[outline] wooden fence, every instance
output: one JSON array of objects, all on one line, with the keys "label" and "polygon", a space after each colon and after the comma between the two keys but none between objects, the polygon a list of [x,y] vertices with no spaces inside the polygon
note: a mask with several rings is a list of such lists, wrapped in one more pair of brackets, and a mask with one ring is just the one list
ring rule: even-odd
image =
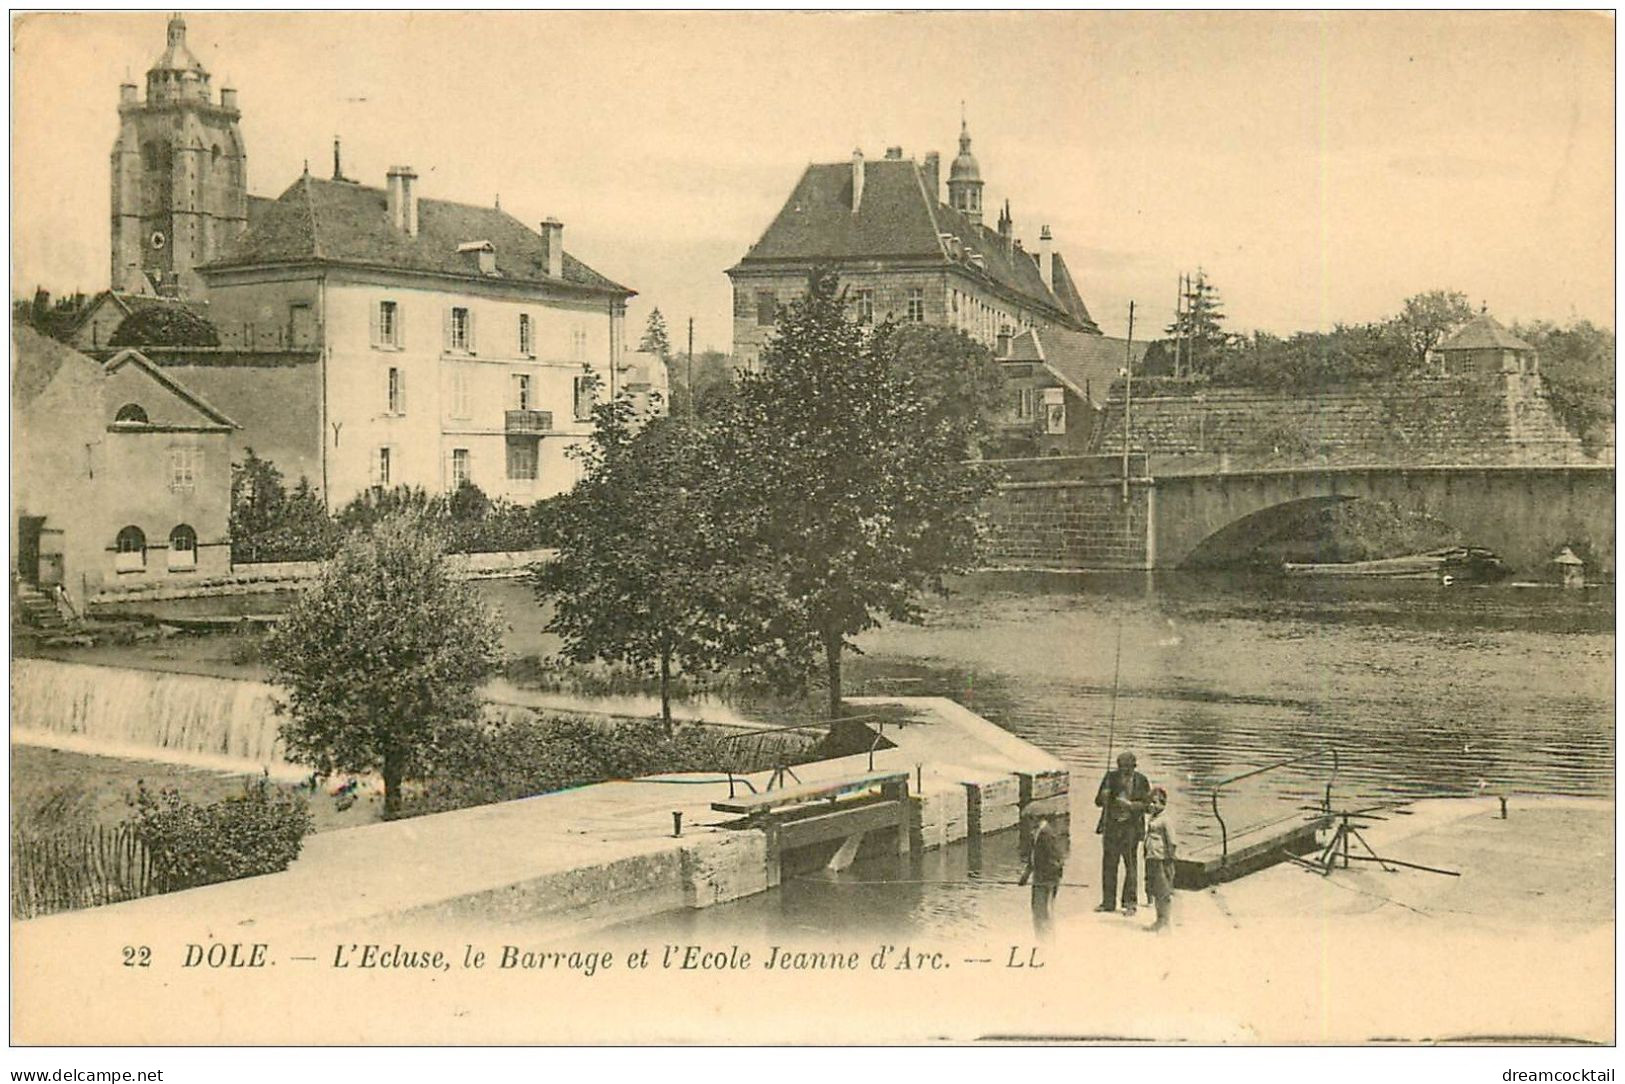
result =
[{"label": "wooden fence", "polygon": [[21,919],[72,909],[102,905],[149,895],[155,891],[152,857],[130,824],[119,824],[35,836],[11,833],[11,917]]}]

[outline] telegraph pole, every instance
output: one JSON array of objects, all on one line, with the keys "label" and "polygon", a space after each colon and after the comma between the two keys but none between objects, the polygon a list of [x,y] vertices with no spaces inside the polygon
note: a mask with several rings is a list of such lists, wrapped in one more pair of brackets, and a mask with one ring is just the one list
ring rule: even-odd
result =
[{"label": "telegraph pole", "polygon": [[1123,502],[1127,503],[1129,499],[1129,489],[1132,383],[1132,368],[1133,364],[1132,349],[1135,304],[1131,299],[1129,310],[1128,332],[1124,370],[1125,378],[1124,429],[1122,475]]},{"label": "telegraph pole", "polygon": [[689,400],[689,413],[692,418],[696,413],[695,401],[695,393],[693,381],[693,346],[694,320],[692,316],[688,319],[687,373],[686,378]]}]

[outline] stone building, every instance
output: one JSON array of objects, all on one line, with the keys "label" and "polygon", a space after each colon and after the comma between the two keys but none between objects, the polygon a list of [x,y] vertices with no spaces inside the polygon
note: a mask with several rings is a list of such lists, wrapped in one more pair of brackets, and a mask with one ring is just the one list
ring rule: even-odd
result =
[{"label": "stone building", "polygon": [[959,153],[949,167],[946,204],[942,200],[939,154],[930,152],[921,163],[892,146],[881,160],[869,161],[857,150],[849,162],[810,164],[763,235],[728,273],[733,286],[734,358],[741,367],[755,368],[775,326],[779,306],[805,291],[813,267],[836,265],[859,320],[876,323],[884,318],[957,327],[993,349],[1001,332],[1056,328],[1089,335],[1099,332],[1046,225],[1034,252],[1016,238],[1008,201],[993,228],[983,223],[984,183],[967,128],[962,127]]},{"label": "stone building", "polygon": [[275,199],[250,196],[236,91],[211,92],[209,73],[187,47],[184,19],[169,21],[165,50],[148,72],[145,99],[128,83],[120,91],[120,132],[112,154],[112,289],[97,298],[75,332],[75,343],[108,357],[118,330],[139,319],[187,314],[207,322],[214,338],[152,336],[137,343],[154,362],[183,371],[244,426],[240,444],[273,461],[290,481],[306,475],[334,508],[370,487],[406,484],[441,492],[470,480],[492,495],[528,502],[571,487],[577,472],[563,451],[590,432],[590,386],[615,394],[630,375],[625,369],[624,317],[629,291],[563,250],[563,226],[555,218],[530,227],[499,209],[425,197],[411,168],[394,167],[378,188],[345,178],[335,141],[332,179],[302,175]]},{"label": "stone building", "polygon": [[215,98],[209,73],[186,45],[186,23],[178,14],[169,20],[166,48],[147,72],[144,100],[135,84],[126,83],[120,87],[119,132],[111,153],[111,288],[132,293],[200,295],[203,287],[196,268],[221,254],[248,225],[247,158],[240,132],[236,90],[223,87]]},{"label": "stone building", "polygon": [[1101,428],[1114,383],[1132,355],[1134,366],[1139,367],[1149,345],[1143,341],[1130,344],[1124,339],[1052,328],[1042,330],[1034,328],[1013,336],[1000,336],[995,356],[1005,377],[1009,407],[999,426],[998,441],[1002,458],[1091,454],[1100,442]]},{"label": "stone building", "polygon": [[533,229],[499,209],[421,197],[411,168],[394,167],[382,188],[304,175],[289,188],[226,256],[199,268],[208,289],[210,316],[226,347],[253,348],[266,327],[276,327],[292,350],[314,349],[319,361],[309,376],[318,382],[320,487],[334,507],[370,487],[420,486],[437,493],[470,481],[490,494],[526,503],[564,491],[576,481],[576,467],[563,453],[590,433],[594,382],[602,393],[617,394],[625,377],[625,307],[632,293],[564,251],[562,223],[549,219]]},{"label": "stone building", "polygon": [[1445,376],[1506,374],[1533,374],[1538,372],[1538,354],[1535,347],[1514,335],[1485,311],[1434,346],[1431,354],[1438,373]]},{"label": "stone building", "polygon": [[122,351],[103,364],[27,327],[16,326],[13,339],[12,545],[20,584],[45,589],[62,588],[76,605],[108,588],[193,580],[225,574],[230,568],[229,517],[230,470],[237,424],[135,350]]}]

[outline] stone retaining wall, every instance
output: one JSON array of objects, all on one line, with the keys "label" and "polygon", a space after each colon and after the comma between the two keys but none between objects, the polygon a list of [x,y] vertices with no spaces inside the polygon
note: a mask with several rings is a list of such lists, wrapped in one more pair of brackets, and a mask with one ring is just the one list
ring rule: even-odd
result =
[{"label": "stone retaining wall", "polygon": [[[1499,374],[1488,377],[1466,377],[1353,384],[1309,394],[1290,394],[1247,388],[1211,388],[1189,395],[1136,397],[1130,403],[1129,445],[1158,457],[1223,456],[1233,469],[1322,465],[1542,465],[1591,462],[1580,441],[1554,414],[1537,375]],[[1098,453],[1120,455],[1125,441],[1122,399],[1108,402]]]}]

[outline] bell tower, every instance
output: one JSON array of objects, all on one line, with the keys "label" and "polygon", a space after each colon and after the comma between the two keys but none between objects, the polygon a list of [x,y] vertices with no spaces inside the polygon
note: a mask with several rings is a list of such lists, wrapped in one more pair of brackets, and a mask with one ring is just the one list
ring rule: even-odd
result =
[{"label": "bell tower", "polygon": [[223,87],[216,101],[208,72],[186,45],[186,21],[177,13],[168,22],[165,49],[147,72],[144,101],[134,83],[127,81],[120,87],[120,129],[111,154],[111,287],[120,291],[200,297],[204,285],[194,269],[219,256],[247,224],[246,163],[235,90]]},{"label": "bell tower", "polygon": [[982,201],[983,183],[978,162],[971,150],[971,138],[966,121],[962,117],[962,128],[959,140],[959,153],[952,163],[947,185],[950,206],[979,226],[982,222]]}]

